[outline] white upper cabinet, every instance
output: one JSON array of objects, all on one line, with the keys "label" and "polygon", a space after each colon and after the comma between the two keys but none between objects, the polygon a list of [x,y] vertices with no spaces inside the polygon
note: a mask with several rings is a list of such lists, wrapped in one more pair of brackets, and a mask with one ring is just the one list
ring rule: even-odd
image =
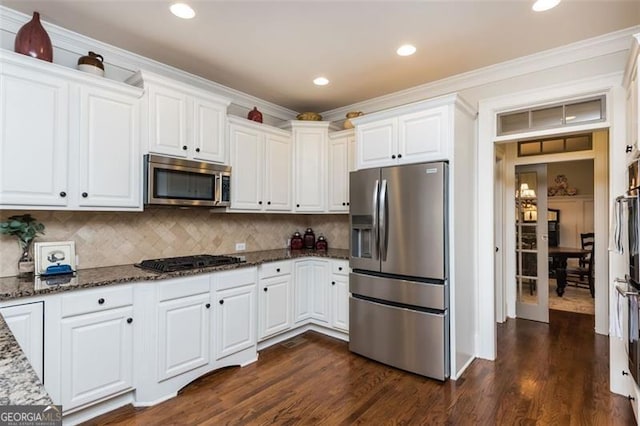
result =
[{"label": "white upper cabinet", "polygon": [[9,52],[4,52],[0,63],[0,204],[5,208],[25,209],[142,210],[139,145],[140,141],[140,104],[141,90],[127,85]]},{"label": "white upper cabinet", "polygon": [[147,152],[211,162],[227,163],[227,141],[225,137],[226,123],[226,110],[230,100],[177,81],[145,71],[140,71],[126,81],[145,89],[146,106],[143,127],[146,131]]},{"label": "white upper cabinet", "polygon": [[141,175],[139,141],[139,102],[137,98],[107,90],[83,85],[80,89],[80,136],[78,166],[79,174],[78,178],[80,197],[77,205],[84,207],[129,207],[134,208],[140,206],[140,189]]},{"label": "white upper cabinet", "polygon": [[67,194],[70,190],[68,186],[69,102],[69,82],[61,77],[44,73],[38,69],[25,68],[17,64],[3,62],[0,66],[0,189],[0,203],[4,205],[27,206],[66,206],[68,202]]},{"label": "white upper cabinet", "polygon": [[230,162],[232,173],[231,210],[277,211],[291,211],[292,188],[291,159],[292,154],[291,137],[288,132],[273,128],[246,120],[229,116]]},{"label": "white upper cabinet", "polygon": [[294,192],[295,212],[324,212],[326,208],[327,164],[328,130],[329,122],[294,121],[290,123],[294,144]]},{"label": "white upper cabinet", "polygon": [[454,119],[456,109],[461,109],[470,114],[474,114],[472,108],[464,102],[456,95],[449,95],[415,103],[375,113],[352,119],[356,126],[357,138],[357,165],[358,169],[450,159],[453,145]]},{"label": "white upper cabinet", "polygon": [[337,132],[329,134],[328,165],[328,197],[327,210],[331,212],[349,212],[349,172],[354,170],[355,140],[355,136],[353,130]]}]

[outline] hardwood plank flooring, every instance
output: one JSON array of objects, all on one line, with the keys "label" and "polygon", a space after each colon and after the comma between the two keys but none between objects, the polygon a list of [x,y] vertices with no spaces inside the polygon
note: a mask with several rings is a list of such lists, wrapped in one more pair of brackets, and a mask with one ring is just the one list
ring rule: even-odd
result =
[{"label": "hardwood plank flooring", "polygon": [[228,368],[214,372],[188,385],[173,399],[153,407],[138,409],[127,406],[92,420],[88,425],[354,425],[378,425],[382,424],[409,425],[634,425],[635,421],[627,398],[609,393],[608,368],[608,337],[593,334],[593,316],[551,310],[549,325],[525,320],[511,320],[498,326],[498,359],[494,362],[476,359],[459,380],[442,383],[388,367],[349,352],[346,343],[310,331],[294,339],[303,339],[291,348],[279,344],[262,351],[257,362],[243,368]]}]

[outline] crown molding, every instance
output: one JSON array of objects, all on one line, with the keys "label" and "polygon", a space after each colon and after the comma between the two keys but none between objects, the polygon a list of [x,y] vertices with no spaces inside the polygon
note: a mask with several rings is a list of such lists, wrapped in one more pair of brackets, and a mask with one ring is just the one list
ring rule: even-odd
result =
[{"label": "crown molding", "polygon": [[[214,93],[230,99],[233,104],[249,109],[258,106],[262,113],[281,120],[290,120],[296,116],[297,112],[234,89],[225,86],[179,69],[142,56],[80,34],[48,22],[41,20],[42,23],[50,37],[54,47],[80,56],[85,55],[88,50],[101,52],[108,60],[104,62],[128,72],[132,75],[142,69],[147,70]],[[0,5],[0,28],[14,34],[27,22],[32,18],[30,16]]]},{"label": "crown molding", "polygon": [[345,114],[350,111],[364,111],[370,113],[414,102],[493,83],[527,74],[610,54],[629,50],[631,38],[640,31],[640,26],[635,26],[596,37],[587,39],[556,48],[481,68],[428,83],[342,107],[327,111],[321,113],[325,120],[337,121],[344,120]]}]

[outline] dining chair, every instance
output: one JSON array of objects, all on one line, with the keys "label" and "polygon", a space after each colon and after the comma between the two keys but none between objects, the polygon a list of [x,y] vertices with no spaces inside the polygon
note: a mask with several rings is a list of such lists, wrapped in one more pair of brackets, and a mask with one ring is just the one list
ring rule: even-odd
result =
[{"label": "dining chair", "polygon": [[574,268],[567,268],[567,284],[573,284],[578,287],[584,287],[589,288],[592,298],[595,296],[594,281],[594,242],[595,238],[594,233],[580,233],[582,248],[589,251],[589,253],[581,258],[580,258],[578,267]]}]

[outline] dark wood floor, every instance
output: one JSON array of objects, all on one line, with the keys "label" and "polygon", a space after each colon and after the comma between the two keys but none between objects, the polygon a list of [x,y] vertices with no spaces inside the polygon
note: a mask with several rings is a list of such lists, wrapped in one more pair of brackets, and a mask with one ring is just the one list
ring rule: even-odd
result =
[{"label": "dark wood floor", "polygon": [[176,398],[150,408],[140,409],[125,407],[95,419],[88,424],[165,425],[279,424],[332,425],[424,424],[435,425],[631,425],[635,423],[629,402],[624,397],[610,394],[608,380],[608,337],[593,334],[593,316],[550,310],[550,325],[523,320],[511,320],[498,326],[498,361],[475,360],[459,380],[441,383],[390,368],[350,353],[346,343],[310,332],[296,338],[299,344],[290,348],[278,344],[261,352],[258,362],[243,368],[230,368],[215,372],[190,384]]}]

